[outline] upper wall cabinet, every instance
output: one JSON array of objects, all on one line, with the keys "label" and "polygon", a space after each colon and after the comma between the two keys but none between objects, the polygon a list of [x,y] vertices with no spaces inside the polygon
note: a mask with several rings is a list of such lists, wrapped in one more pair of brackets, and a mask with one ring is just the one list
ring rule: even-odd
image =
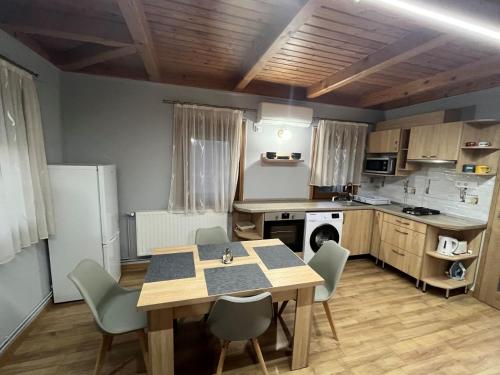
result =
[{"label": "upper wall cabinet", "polygon": [[460,122],[426,126],[418,126],[411,129],[408,156],[408,160],[419,160],[423,161],[432,160],[457,160],[459,155],[461,135],[462,135],[463,123]]},{"label": "upper wall cabinet", "polygon": [[399,151],[400,137],[401,129],[393,129],[389,130],[377,131],[369,133],[368,138],[367,148],[366,153],[396,153]]}]

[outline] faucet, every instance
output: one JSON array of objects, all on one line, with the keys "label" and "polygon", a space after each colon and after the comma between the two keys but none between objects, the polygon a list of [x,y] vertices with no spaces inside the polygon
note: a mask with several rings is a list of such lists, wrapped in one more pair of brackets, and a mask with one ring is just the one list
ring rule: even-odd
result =
[{"label": "faucet", "polygon": [[349,202],[350,201],[351,201],[353,197],[353,184],[352,182],[348,182],[346,185],[346,190]]}]

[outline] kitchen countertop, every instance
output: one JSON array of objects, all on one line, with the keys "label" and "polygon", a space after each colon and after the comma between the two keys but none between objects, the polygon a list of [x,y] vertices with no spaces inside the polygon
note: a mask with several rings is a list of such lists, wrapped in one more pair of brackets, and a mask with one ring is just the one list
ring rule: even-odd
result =
[{"label": "kitchen countertop", "polygon": [[376,210],[395,215],[405,218],[443,229],[458,231],[463,230],[485,229],[488,223],[478,220],[452,216],[445,214],[422,216],[417,216],[406,214],[402,212],[402,206],[397,204],[373,206],[357,202],[349,204],[327,201],[268,201],[266,202],[235,202],[233,206],[236,211],[247,213],[259,213],[281,211],[285,211],[289,212],[300,211],[312,212],[319,211],[338,211],[361,210]]}]

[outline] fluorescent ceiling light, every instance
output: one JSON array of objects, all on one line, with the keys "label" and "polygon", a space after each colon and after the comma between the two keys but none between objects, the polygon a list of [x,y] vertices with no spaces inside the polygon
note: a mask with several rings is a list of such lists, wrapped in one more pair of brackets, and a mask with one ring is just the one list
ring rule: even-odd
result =
[{"label": "fluorescent ceiling light", "polygon": [[491,39],[500,42],[500,30],[492,28],[481,26],[478,21],[466,19],[456,14],[451,14],[448,10],[444,9],[431,8],[424,5],[402,0],[364,0],[379,5],[384,4],[392,8],[397,8],[409,13],[434,21],[438,23],[447,25],[457,29],[457,31],[465,31]]}]

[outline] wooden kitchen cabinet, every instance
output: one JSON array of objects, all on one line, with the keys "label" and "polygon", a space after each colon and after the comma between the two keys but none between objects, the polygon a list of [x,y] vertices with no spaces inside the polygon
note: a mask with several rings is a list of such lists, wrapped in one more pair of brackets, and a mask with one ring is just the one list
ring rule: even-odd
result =
[{"label": "wooden kitchen cabinet", "polygon": [[373,210],[351,210],[349,211],[344,211],[344,221],[342,231],[341,246],[349,250],[351,255],[369,254],[371,246],[374,215]]},{"label": "wooden kitchen cabinet", "polygon": [[368,139],[366,153],[397,153],[399,150],[401,129],[392,129],[390,130],[378,131],[372,132],[368,134]]},{"label": "wooden kitchen cabinet", "polygon": [[442,124],[427,126],[419,126],[411,129],[408,156],[408,160],[458,160],[463,123],[458,121],[457,123]]},{"label": "wooden kitchen cabinet", "polygon": [[373,217],[372,236],[370,250],[371,255],[378,259],[380,250],[382,232],[383,224],[383,213],[379,211],[375,211]]}]

